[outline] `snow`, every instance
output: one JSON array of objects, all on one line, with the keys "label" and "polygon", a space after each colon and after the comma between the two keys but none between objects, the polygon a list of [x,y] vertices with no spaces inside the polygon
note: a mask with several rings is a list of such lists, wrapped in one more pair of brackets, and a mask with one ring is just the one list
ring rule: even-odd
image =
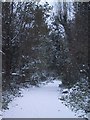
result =
[{"label": "snow", "polygon": [[12,73],[13,77],[14,76],[20,75],[17,73]]},{"label": "snow", "polygon": [[86,114],[88,115],[87,116],[88,120],[90,120],[90,112]]},{"label": "snow", "polygon": [[18,97],[14,99],[10,104],[9,102],[9,110],[7,110],[3,111],[3,118],[76,118],[79,116],[76,116],[74,112],[73,112],[68,108],[61,103],[63,102],[59,100],[61,99],[58,99],[60,95],[59,90],[60,88],[58,86],[60,83],[60,81],[54,80],[53,82],[45,83],[41,84],[40,87],[33,87],[21,89],[23,97],[22,95],[22,97]]},{"label": "snow", "polygon": [[5,54],[1,49],[0,52],[1,53],[5,55]]},{"label": "snow", "polygon": [[0,109],[0,120],[2,119],[2,113]]},{"label": "snow", "polygon": [[[39,4],[45,4],[47,1],[50,5],[53,5],[55,2],[54,0],[41,0]],[[57,2],[57,1],[56,2]]]},{"label": "snow", "polygon": [[68,93],[68,89],[65,89],[61,92],[64,93]]},{"label": "snow", "polygon": [[0,120],[2,120],[2,116],[0,114]]}]

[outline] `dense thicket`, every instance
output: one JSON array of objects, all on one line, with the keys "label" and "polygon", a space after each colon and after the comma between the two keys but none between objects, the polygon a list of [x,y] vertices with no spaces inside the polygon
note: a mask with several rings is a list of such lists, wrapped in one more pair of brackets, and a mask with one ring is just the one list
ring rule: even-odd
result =
[{"label": "dense thicket", "polygon": [[[88,74],[89,70],[88,61],[88,3],[65,3],[67,2],[63,3],[60,2],[57,7],[57,14],[54,15],[54,19],[52,22],[51,28],[52,30],[50,36],[51,41],[52,45],[50,54],[52,54],[52,57],[50,57],[50,68],[56,70],[59,76],[61,76],[63,84],[67,86],[71,86],[78,81],[83,78],[87,81],[89,81]],[[73,5],[73,9],[72,7]]]},{"label": "dense thicket", "polygon": [[51,9],[46,2],[45,6],[37,5],[34,3],[20,3],[20,2],[16,4],[14,3],[3,3],[2,10],[3,8],[3,17],[2,19],[3,23],[2,27],[3,35],[3,44],[2,48],[4,53],[6,53],[3,56],[3,88],[6,89],[11,86],[13,85],[22,83],[29,82],[32,84],[37,84],[34,82],[38,82],[40,76],[43,76],[43,80],[44,78],[44,69],[45,71],[47,67],[46,63],[46,59],[44,55],[46,50],[45,49],[45,45],[44,45],[47,40],[48,33],[49,31],[48,26],[46,22],[46,20],[49,16],[49,10]]},{"label": "dense thicket", "polygon": [[3,41],[2,48],[4,54],[3,55],[3,64],[2,68],[3,80],[3,91],[7,90],[11,90],[22,84],[29,83],[33,85],[36,85],[41,81],[47,80],[48,77],[53,75],[55,77],[60,77],[62,81],[63,85],[67,86],[68,87],[72,87],[75,83],[79,82],[83,78],[86,83],[90,83],[90,81],[88,77],[89,66],[88,65],[88,3],[58,3],[57,10],[56,8],[57,13],[50,14],[52,10],[52,6],[51,8],[47,3],[43,5],[40,5],[33,2],[22,2],[14,3],[4,2],[6,3],[2,3],[2,37]]}]

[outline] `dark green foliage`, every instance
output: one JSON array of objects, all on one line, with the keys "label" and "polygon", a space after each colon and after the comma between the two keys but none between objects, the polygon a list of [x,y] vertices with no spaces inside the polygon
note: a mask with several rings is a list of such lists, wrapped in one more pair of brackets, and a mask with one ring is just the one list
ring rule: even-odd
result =
[{"label": "dark green foliage", "polygon": [[[51,64],[52,64],[52,68],[53,66],[55,70],[56,69],[60,76],[62,76],[62,81],[65,86],[65,83],[68,87],[69,85],[71,86],[75,83],[82,78],[88,79],[88,8],[87,10],[88,3],[74,3],[74,9],[75,13],[74,14],[74,18],[71,20],[69,20],[68,11],[69,7],[68,9],[67,5],[68,7],[68,3],[70,8],[70,5],[67,1],[67,3],[63,3],[63,11],[60,9],[62,5],[62,3],[59,3],[58,6],[57,11],[57,15],[55,15],[53,25],[55,29],[54,28],[54,33],[51,35],[53,40],[51,40],[55,43],[53,44],[55,49],[53,49],[53,56]],[[60,33],[60,27],[59,29],[60,24],[64,30],[64,33]],[[64,34],[64,37],[60,36],[60,35]],[[57,34],[56,32],[57,30]]]},{"label": "dark green foliage", "polygon": [[3,38],[3,53],[4,51],[5,55],[3,55],[3,73],[4,71],[3,80],[3,89],[7,89],[7,86],[11,86],[13,82],[13,81],[17,84],[23,83],[28,82],[26,81],[32,82],[31,78],[33,74],[37,72],[37,70],[41,69],[40,72],[41,72],[44,67],[43,66],[43,59],[41,63],[39,63],[41,58],[40,59],[39,52],[39,48],[42,40],[45,39],[49,30],[48,29],[47,23],[45,22],[48,16],[47,15],[47,11],[48,13],[51,8],[48,6],[47,2],[44,6],[38,5],[32,2],[20,3],[22,2],[16,3],[18,4],[12,3],[12,4],[8,2],[9,3],[4,3],[2,4],[3,22],[3,34],[2,32]]}]

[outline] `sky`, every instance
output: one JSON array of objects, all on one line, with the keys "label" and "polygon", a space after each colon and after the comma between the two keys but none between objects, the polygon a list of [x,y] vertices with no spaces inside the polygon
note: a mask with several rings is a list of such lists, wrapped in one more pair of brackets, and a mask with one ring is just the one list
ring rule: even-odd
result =
[{"label": "sky", "polygon": [[51,5],[53,5],[53,3],[56,3],[54,2],[59,0],[41,0],[40,3],[44,3],[47,2]]},{"label": "sky", "polygon": [[[56,13],[58,9],[57,8],[58,6],[58,2],[62,2],[62,6],[63,5],[63,1],[66,1],[64,0],[39,0],[40,1],[39,4],[45,4],[43,3],[48,2],[50,6],[53,6],[53,12]],[[74,11],[73,2],[69,2],[68,7],[69,7],[68,12],[68,16],[69,20],[72,20],[74,17]],[[68,1],[74,1],[72,0],[65,0]],[[38,1],[38,0],[37,0],[37,1]]]}]

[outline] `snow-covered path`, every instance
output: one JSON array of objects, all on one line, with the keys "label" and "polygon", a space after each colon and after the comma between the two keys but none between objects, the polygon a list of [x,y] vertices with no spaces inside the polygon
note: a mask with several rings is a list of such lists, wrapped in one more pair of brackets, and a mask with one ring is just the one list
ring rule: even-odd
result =
[{"label": "snow-covered path", "polygon": [[70,110],[65,106],[62,103],[58,98],[59,96],[59,91],[58,84],[61,82],[60,81],[56,81],[56,80],[54,81],[49,83],[45,85],[41,85],[40,87],[27,88],[23,89],[22,90],[23,97],[18,97],[14,99],[10,104],[9,102],[9,110],[7,110],[4,112],[3,113],[3,118],[76,118],[75,113]]}]

